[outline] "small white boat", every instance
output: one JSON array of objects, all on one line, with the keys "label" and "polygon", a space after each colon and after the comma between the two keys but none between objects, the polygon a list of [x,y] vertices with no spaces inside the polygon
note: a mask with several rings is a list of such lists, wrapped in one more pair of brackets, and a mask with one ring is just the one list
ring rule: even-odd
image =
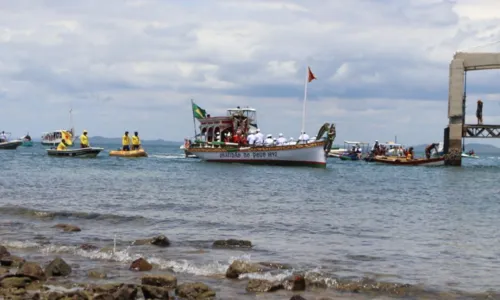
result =
[{"label": "small white boat", "polygon": [[73,148],[75,149],[70,148],[65,150],[49,149],[47,149],[47,153],[49,156],[66,157],[92,158],[94,158],[103,150],[105,150],[103,148],[95,147],[90,147],[86,148]]},{"label": "small white boat", "polygon": [[463,153],[460,155],[464,158],[472,158],[476,159],[480,157],[474,154]]},{"label": "small white boat", "polygon": [[348,151],[347,149],[341,148],[335,148],[331,150],[327,153],[328,157],[334,157],[338,158],[344,153]]},{"label": "small white boat", "polygon": [[23,141],[21,140],[11,140],[13,141],[1,142],[0,145],[0,150],[16,150],[19,146],[23,144]]}]

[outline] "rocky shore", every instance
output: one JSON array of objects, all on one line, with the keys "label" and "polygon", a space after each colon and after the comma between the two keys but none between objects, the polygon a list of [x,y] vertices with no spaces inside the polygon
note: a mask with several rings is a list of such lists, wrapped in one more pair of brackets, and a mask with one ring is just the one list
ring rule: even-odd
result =
[{"label": "rocky shore", "polygon": [[[27,260],[16,255],[15,249],[9,249],[0,245],[0,299],[46,299],[50,300],[71,299],[122,300],[145,299],[229,299],[217,295],[217,288],[212,288],[209,284],[199,281],[180,282],[174,273],[162,271],[153,263],[142,257],[132,261],[128,267],[121,270],[129,280],[118,282],[109,282],[108,274],[95,262],[95,269],[87,270],[83,275],[81,270],[75,271],[78,267],[58,256],[47,262]],[[275,281],[260,279],[244,279],[246,274],[259,274],[285,269],[292,270],[289,265],[273,262],[250,262],[236,259],[227,269],[224,276],[216,279],[231,284],[245,284],[241,293],[256,294],[282,292],[283,299],[301,300],[306,298],[305,293],[326,290],[331,290],[348,298],[352,296],[362,294],[375,297],[386,296],[391,298],[448,299],[462,299],[464,295],[456,293],[439,293],[426,291],[419,287],[411,285],[376,281],[371,279],[354,280],[328,279],[316,273],[293,273],[283,280]],[[130,246],[141,246],[166,248],[170,247],[170,241],[165,235],[133,241]],[[252,249],[252,242],[243,240],[220,240],[213,242],[212,248],[239,249]],[[80,250],[106,252],[115,251],[112,247],[100,248],[91,244],[86,243],[79,246]],[[70,234],[81,230],[77,226],[66,224],[59,224],[54,227]],[[495,299],[499,294],[487,293],[479,295],[467,295],[466,299]],[[330,299],[314,297],[308,299]]]}]

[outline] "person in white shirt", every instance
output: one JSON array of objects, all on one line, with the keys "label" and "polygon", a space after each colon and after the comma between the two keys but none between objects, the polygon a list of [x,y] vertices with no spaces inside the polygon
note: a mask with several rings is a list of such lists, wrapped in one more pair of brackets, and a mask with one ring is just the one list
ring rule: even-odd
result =
[{"label": "person in white shirt", "polygon": [[251,131],[250,131],[248,136],[247,137],[247,142],[249,146],[253,146],[255,143],[256,137],[253,130]]},{"label": "person in white shirt", "polygon": [[274,142],[273,141],[272,135],[270,134],[268,134],[264,142],[264,145],[267,146],[273,146]]},{"label": "person in white shirt", "polygon": [[7,142],[7,137],[4,131],[2,131],[0,135],[0,142]]},{"label": "person in white shirt", "polygon": [[287,141],[286,138],[284,138],[282,133],[279,133],[279,138],[278,136],[277,143],[275,143],[279,146],[281,146],[285,145]]},{"label": "person in white shirt", "polygon": [[263,146],[264,142],[264,135],[259,131],[261,130],[257,129],[257,133],[255,135],[256,138],[255,143],[256,146]]},{"label": "person in white shirt", "polygon": [[297,143],[295,142],[293,137],[290,137],[288,142],[287,145],[294,145]]},{"label": "person in white shirt", "polygon": [[307,135],[305,131],[303,131],[299,137],[299,142],[303,143],[307,143],[308,139],[309,141],[309,136]]}]

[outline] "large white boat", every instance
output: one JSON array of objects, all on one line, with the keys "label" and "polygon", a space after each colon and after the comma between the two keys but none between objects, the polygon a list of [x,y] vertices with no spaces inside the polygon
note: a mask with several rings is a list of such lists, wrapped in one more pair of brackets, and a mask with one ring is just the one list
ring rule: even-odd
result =
[{"label": "large white boat", "polygon": [[74,135],[74,130],[73,128],[69,130],[57,130],[49,132],[46,132],[42,133],[41,140],[41,144],[45,146],[56,146],[61,142],[63,137],[71,139],[72,142],[74,142],[76,138]]},{"label": "large white boat", "polygon": [[[199,118],[201,134],[204,138],[196,140],[192,143],[186,144],[185,150],[205,161],[212,162],[276,165],[291,166],[307,166],[325,168],[327,163],[327,153],[329,152],[336,134],[334,124],[325,123],[320,129],[314,142],[289,144],[281,146],[261,146],[245,145],[246,139],[239,142],[234,142],[234,140],[224,140],[225,135],[233,137],[239,132],[244,136],[258,128],[256,114],[256,110],[252,108],[242,108],[238,107],[233,109],[227,109],[227,116],[212,117],[209,115]],[[326,139],[322,138],[327,133]]]}]

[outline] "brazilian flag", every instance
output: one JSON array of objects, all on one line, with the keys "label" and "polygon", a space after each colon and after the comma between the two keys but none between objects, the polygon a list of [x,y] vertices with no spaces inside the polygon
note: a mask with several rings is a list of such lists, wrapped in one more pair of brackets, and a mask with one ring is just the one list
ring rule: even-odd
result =
[{"label": "brazilian flag", "polygon": [[206,117],[206,111],[197,105],[193,102],[192,104],[193,116],[197,119],[202,119]]}]

